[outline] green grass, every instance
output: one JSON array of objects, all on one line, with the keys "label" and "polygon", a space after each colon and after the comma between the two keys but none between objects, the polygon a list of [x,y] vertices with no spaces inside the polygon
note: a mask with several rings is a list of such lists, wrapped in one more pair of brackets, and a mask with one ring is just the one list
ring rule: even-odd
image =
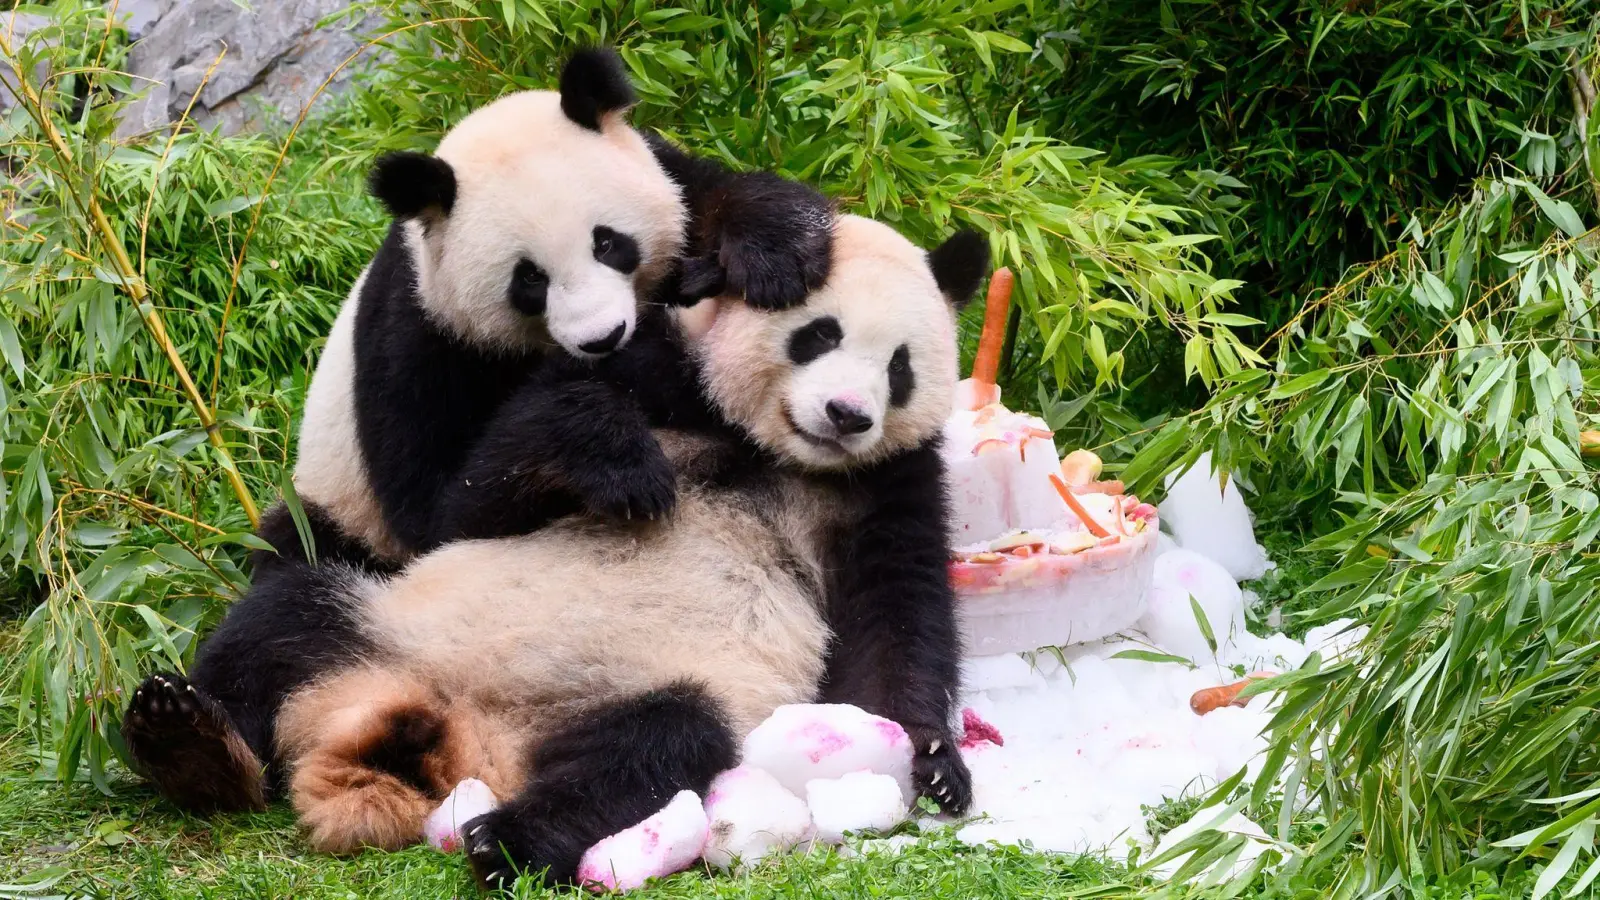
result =
[{"label": "green grass", "polygon": [[[146,789],[131,782],[117,783],[115,797],[102,796],[91,787],[33,780],[14,771],[0,776],[0,885],[0,897],[10,897],[19,882],[54,879],[53,883],[36,885],[41,895],[165,898],[438,898],[477,895],[462,857],[419,847],[396,853],[370,852],[343,859],[308,852],[297,834],[291,813],[281,805],[266,813],[201,819],[178,815]],[[698,870],[679,875],[636,895],[641,898],[827,897],[1045,897],[1118,880],[1119,872],[1092,858],[1067,859],[998,848],[956,848],[947,837],[932,836],[899,855],[844,859],[824,849],[787,859],[744,876],[709,875]],[[521,887],[518,896],[545,896],[556,893]]]}]

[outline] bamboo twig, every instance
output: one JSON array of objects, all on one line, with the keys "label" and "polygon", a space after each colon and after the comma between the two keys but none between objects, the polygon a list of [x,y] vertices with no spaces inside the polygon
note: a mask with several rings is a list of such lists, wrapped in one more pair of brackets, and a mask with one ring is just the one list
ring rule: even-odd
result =
[{"label": "bamboo twig", "polygon": [[[150,300],[149,292],[93,190],[85,198],[92,228],[111,257],[123,287],[134,302],[135,308],[179,380],[185,395],[204,427],[208,439],[218,456],[225,475],[253,529],[259,527],[259,512],[229,452],[214,414],[199,390],[166,330],[160,311]],[[65,163],[72,164],[74,157],[53,122],[41,99],[18,64],[13,61],[12,68],[17,81],[16,93],[30,114],[40,126],[53,150]],[[0,35],[0,54],[16,60],[9,40]]]}]

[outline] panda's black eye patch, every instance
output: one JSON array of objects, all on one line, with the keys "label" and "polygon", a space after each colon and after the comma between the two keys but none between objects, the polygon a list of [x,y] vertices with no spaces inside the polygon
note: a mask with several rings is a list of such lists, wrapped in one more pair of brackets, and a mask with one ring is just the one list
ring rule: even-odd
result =
[{"label": "panda's black eye patch", "polygon": [[838,347],[843,337],[842,329],[837,319],[829,316],[815,319],[794,331],[790,336],[788,348],[789,359],[795,365],[805,365]]},{"label": "panda's black eye patch", "polygon": [[523,258],[514,267],[508,291],[508,299],[511,305],[524,315],[533,316],[542,315],[545,311],[550,278],[542,269],[530,260]]},{"label": "panda's black eye patch", "polygon": [[596,226],[593,231],[593,255],[597,261],[624,274],[631,274],[639,266],[641,257],[638,243],[630,237],[605,226]]},{"label": "panda's black eye patch", "polygon": [[890,402],[892,406],[902,407],[909,402],[914,386],[914,373],[911,366],[908,345],[902,344],[895,351],[888,366],[888,374],[890,390]]}]

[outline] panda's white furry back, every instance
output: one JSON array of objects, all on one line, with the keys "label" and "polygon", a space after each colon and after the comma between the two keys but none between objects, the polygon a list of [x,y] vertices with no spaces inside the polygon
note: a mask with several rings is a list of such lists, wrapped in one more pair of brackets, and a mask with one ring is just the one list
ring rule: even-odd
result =
[{"label": "panda's white furry back", "polygon": [[[435,796],[465,776],[483,777],[500,796],[517,795],[530,777],[525,760],[553,734],[637,696],[686,687],[734,742],[780,704],[816,699],[836,640],[829,597],[846,567],[878,564],[867,552],[852,553],[861,528],[872,541],[878,527],[874,473],[899,456],[938,459],[930,450],[951,403],[956,374],[953,307],[977,286],[970,241],[954,276],[887,226],[845,216],[837,223],[835,261],[830,280],[800,307],[774,314],[727,302],[691,345],[707,394],[756,447],[732,435],[657,432],[680,474],[679,504],[671,521],[623,527],[579,515],[528,536],[450,545],[424,556],[392,581],[357,576],[346,598],[373,651],[288,699],[279,718],[278,744],[290,766],[290,795],[320,847],[394,846],[414,840]],[[934,694],[950,691],[957,652],[944,580],[943,507],[937,462],[913,475],[909,513],[936,518],[930,522],[885,521],[882,530],[910,527],[927,540],[854,579],[894,578],[888,567],[902,562],[937,594],[923,602],[939,674],[929,676]],[[372,763],[372,749],[420,721],[427,722],[409,780]],[[907,722],[925,728],[924,752],[946,760],[946,722]],[[871,672],[872,692],[895,691],[894,679],[924,680],[922,672]],[[948,697],[933,697],[931,717],[945,716]]]}]

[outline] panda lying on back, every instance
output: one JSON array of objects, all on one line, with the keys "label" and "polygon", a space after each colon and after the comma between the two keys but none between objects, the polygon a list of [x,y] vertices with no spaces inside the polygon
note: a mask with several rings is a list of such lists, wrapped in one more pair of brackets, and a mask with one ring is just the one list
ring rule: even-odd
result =
[{"label": "panda lying on back", "polygon": [[[949,727],[960,652],[947,571],[946,507],[937,444],[956,378],[953,310],[976,290],[988,255],[982,240],[964,233],[925,255],[884,225],[848,216],[838,221],[830,279],[800,307],[772,313],[724,303],[708,331],[687,348],[706,394],[729,427],[657,433],[678,473],[678,506],[671,521],[616,523],[578,514],[528,536],[454,543],[418,558],[394,579],[331,564],[318,592],[254,595],[243,603],[276,605],[278,628],[332,629],[347,637],[342,657],[325,656],[316,679],[289,695],[278,712],[276,752],[289,773],[289,793],[317,848],[401,847],[420,838],[423,819],[460,779],[478,776],[509,802],[466,828],[473,867],[491,885],[519,869],[571,881],[583,851],[598,839],[643,819],[683,788],[704,792],[715,774],[736,764],[740,738],[780,704],[813,700],[851,702],[901,723],[913,741],[915,787],[954,814],[966,810],[971,784]],[[260,782],[260,761],[241,759],[230,769],[189,776]]]},{"label": "panda lying on back", "polygon": [[[635,337],[639,306],[657,291],[671,298],[723,286],[761,308],[796,304],[827,274],[829,202],[810,188],[763,173],[736,174],[634,130],[624,118],[636,96],[616,54],[592,49],[574,54],[562,71],[559,90],[511,94],[469,115],[444,138],[435,155],[394,153],[378,161],[370,179],[373,192],[395,217],[387,239],[341,309],[308,396],[294,478],[321,555],[384,570],[451,538],[477,535],[478,521],[446,521],[437,513],[440,493],[503,413],[543,424],[519,460],[565,486],[566,505],[543,513],[543,520],[580,507],[616,518],[662,515],[672,504],[672,474],[658,446],[625,438],[643,432],[652,397],[646,386],[607,384],[593,365]],[[280,508],[263,527],[263,537],[294,562],[302,546],[289,516]],[[519,511],[518,530],[537,528],[542,517],[502,496],[483,499]]]}]

